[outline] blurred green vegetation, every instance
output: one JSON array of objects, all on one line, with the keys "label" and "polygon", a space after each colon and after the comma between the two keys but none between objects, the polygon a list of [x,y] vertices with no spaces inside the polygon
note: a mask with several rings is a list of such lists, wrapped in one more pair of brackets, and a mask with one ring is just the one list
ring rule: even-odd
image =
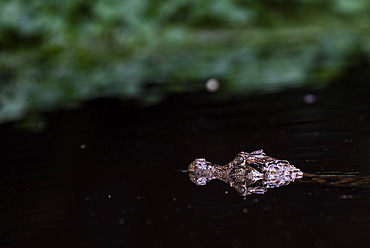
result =
[{"label": "blurred green vegetation", "polygon": [[370,0],[206,0],[202,1],[190,0],[121,0],[93,0],[88,2],[80,0],[51,1],[45,0],[1,0],[0,5],[0,122],[19,118],[31,112],[49,110],[59,107],[72,107],[82,100],[105,96],[114,96],[132,100],[140,104],[151,104],[157,102],[170,93],[177,92],[203,90],[205,81],[210,78],[220,79],[222,92],[229,94],[254,90],[277,90],[283,87],[294,87],[310,84],[321,85],[343,75],[346,68],[358,62],[361,58],[370,56]]}]

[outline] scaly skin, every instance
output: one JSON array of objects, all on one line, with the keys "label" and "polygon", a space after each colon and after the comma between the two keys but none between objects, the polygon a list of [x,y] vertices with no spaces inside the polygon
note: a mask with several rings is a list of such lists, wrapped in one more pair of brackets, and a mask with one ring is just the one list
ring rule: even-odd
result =
[{"label": "scaly skin", "polygon": [[262,194],[266,192],[268,188],[280,187],[288,184],[296,179],[302,178],[303,172],[287,161],[274,158],[266,155],[262,149],[250,153],[244,152],[239,152],[232,161],[226,165],[213,164],[202,158],[195,159],[188,167],[189,175],[190,180],[197,185],[206,185],[210,180],[217,179],[226,182],[232,187],[234,187],[240,195],[244,196],[252,194]]}]

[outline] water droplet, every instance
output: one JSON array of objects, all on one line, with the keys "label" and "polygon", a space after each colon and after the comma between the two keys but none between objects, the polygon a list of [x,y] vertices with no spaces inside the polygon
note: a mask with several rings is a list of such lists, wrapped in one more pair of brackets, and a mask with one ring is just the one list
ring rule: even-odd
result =
[{"label": "water droplet", "polygon": [[111,197],[111,195],[108,195],[109,200]]},{"label": "water droplet", "polygon": [[45,128],[45,123],[43,122],[39,122],[37,125],[40,130]]},{"label": "water droplet", "polygon": [[332,221],[333,219],[332,215],[327,215],[326,217],[325,215],[325,220],[328,221]]},{"label": "water droplet", "polygon": [[87,197],[86,196],[85,200],[88,201],[91,199]]},{"label": "water droplet", "polygon": [[169,218],[168,215],[164,214],[163,216],[163,220],[166,221],[168,221]]},{"label": "water droplet", "polygon": [[301,223],[297,226],[299,226],[299,228],[303,230],[306,229],[306,223]]},{"label": "water droplet", "polygon": [[118,220],[118,223],[122,225],[125,224],[125,219],[122,218]]},{"label": "water droplet", "polygon": [[352,199],[353,197],[353,195],[349,195],[351,194],[347,195],[338,195],[338,198],[341,199]]},{"label": "water droplet", "polygon": [[241,247],[241,243],[240,240],[236,239],[235,238],[232,242],[232,246],[235,248],[240,248]]},{"label": "water droplet", "polygon": [[290,232],[286,232],[284,235],[284,236],[287,240],[291,240],[292,238],[292,233]]},{"label": "water droplet", "polygon": [[313,104],[312,103],[316,102],[316,96],[312,94],[308,94],[304,96],[304,102],[305,102],[309,104]]},{"label": "water droplet", "polygon": [[263,209],[264,211],[268,211],[271,210],[271,206],[264,206]]},{"label": "water droplet", "polygon": [[248,211],[248,208],[243,208],[243,213],[248,213],[249,209]]},{"label": "water droplet", "polygon": [[315,242],[315,243],[318,248],[323,247],[324,247],[325,243],[322,239],[317,239]]},{"label": "water droplet", "polygon": [[86,144],[83,144],[81,145],[80,146],[81,149],[86,149],[87,145],[86,147]]},{"label": "water droplet", "polygon": [[190,236],[191,239],[196,239],[197,238],[197,234],[195,232],[191,232],[189,236]]},{"label": "water droplet", "polygon": [[216,92],[219,88],[220,84],[218,80],[213,78],[212,78],[208,80],[207,80],[205,84],[205,87],[207,91],[212,92]]}]

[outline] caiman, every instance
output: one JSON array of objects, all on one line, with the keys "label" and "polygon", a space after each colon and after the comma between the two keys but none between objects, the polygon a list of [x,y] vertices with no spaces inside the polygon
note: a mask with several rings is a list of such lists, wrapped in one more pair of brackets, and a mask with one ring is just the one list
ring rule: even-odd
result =
[{"label": "caiman", "polygon": [[252,194],[264,194],[268,189],[286,185],[296,180],[300,182],[311,184],[312,183],[322,183],[328,186],[341,186],[354,187],[363,186],[364,184],[369,185],[367,176],[356,175],[356,180],[354,180],[353,175],[322,175],[305,173],[285,160],[274,158],[266,155],[262,149],[250,153],[246,152],[239,152],[232,161],[225,165],[214,164],[203,158],[198,158],[188,165],[189,179],[197,185],[206,185],[210,180],[217,179],[229,184],[236,189],[239,195],[246,196]]}]

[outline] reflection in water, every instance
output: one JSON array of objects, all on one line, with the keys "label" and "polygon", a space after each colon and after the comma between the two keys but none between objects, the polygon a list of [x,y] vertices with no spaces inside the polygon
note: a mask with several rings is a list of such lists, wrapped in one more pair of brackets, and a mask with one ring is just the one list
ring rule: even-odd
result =
[{"label": "reflection in water", "polygon": [[266,155],[261,149],[250,153],[244,152],[238,153],[236,157],[231,162],[226,165],[213,164],[203,158],[196,159],[188,166],[189,176],[190,180],[197,185],[206,185],[210,180],[217,179],[229,184],[232,187],[236,189],[239,195],[244,196],[255,194],[263,194],[270,188],[280,187],[288,184],[296,179],[302,178],[303,174],[300,170],[285,160],[276,159]]}]

